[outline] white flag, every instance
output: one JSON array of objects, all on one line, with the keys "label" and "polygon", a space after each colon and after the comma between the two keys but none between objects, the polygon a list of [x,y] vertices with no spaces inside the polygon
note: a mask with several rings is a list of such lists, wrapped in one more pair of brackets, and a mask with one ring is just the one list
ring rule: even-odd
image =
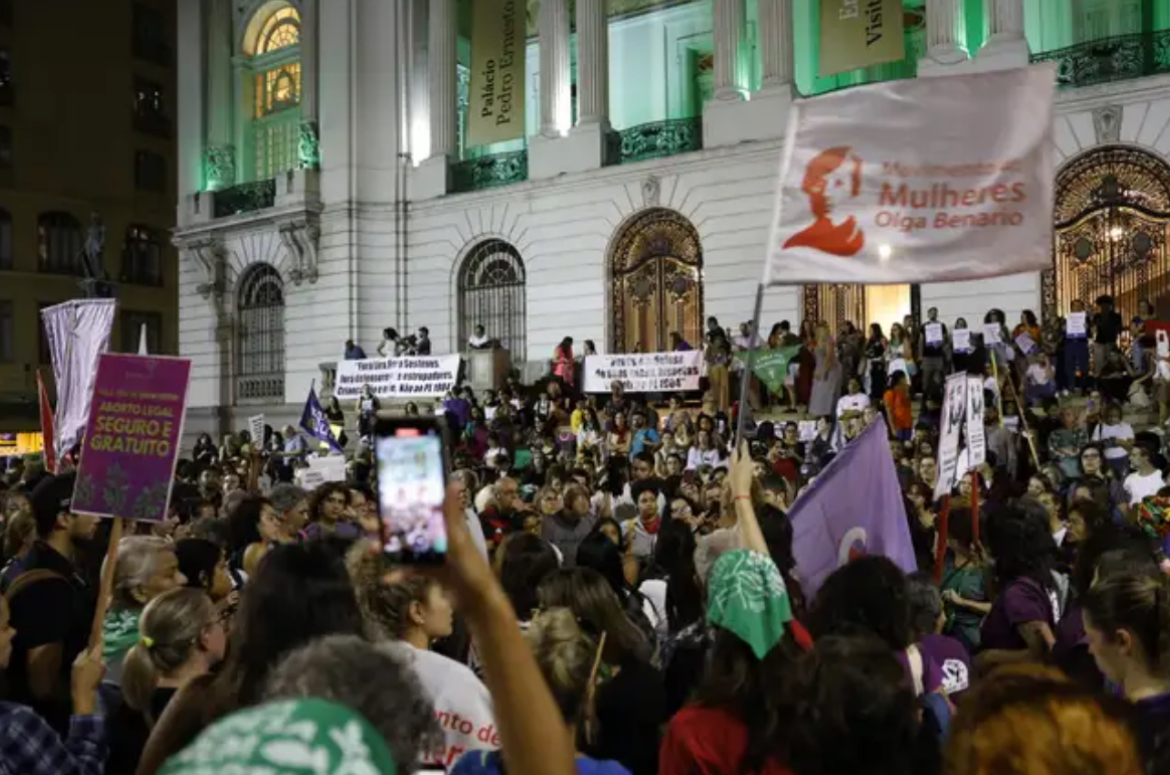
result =
[{"label": "white flag", "polygon": [[45,328],[55,378],[57,397],[54,446],[59,460],[76,444],[87,423],[99,356],[107,350],[114,320],[115,304],[114,299],[85,299],[65,302],[42,310],[42,322]]},{"label": "white flag", "polygon": [[820,283],[903,283],[972,279],[1045,269],[1051,265],[1054,158],[1053,154],[1054,66],[1048,64],[1015,70],[885,82],[797,102],[792,106],[765,269],[765,284]]}]

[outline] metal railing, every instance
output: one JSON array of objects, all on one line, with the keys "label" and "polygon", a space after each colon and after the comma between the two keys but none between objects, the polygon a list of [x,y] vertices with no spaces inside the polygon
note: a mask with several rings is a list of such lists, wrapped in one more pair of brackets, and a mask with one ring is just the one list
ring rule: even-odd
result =
[{"label": "metal railing", "polygon": [[620,153],[616,163],[628,163],[650,159],[667,157],[702,150],[702,120],[699,116],[646,123],[625,129],[620,131]]},{"label": "metal railing", "polygon": [[1052,61],[1057,63],[1057,84],[1062,87],[1077,87],[1117,81],[1170,72],[1170,29],[1098,39],[1055,50],[1034,54],[1031,58],[1032,63]]},{"label": "metal railing", "polygon": [[213,195],[214,201],[213,218],[222,218],[269,208],[275,206],[276,184],[274,179],[249,183],[245,183],[215,191]]},{"label": "metal railing", "polygon": [[528,180],[528,154],[527,149],[490,155],[458,162],[452,165],[451,172],[452,191],[456,193],[475,191],[518,183]]}]

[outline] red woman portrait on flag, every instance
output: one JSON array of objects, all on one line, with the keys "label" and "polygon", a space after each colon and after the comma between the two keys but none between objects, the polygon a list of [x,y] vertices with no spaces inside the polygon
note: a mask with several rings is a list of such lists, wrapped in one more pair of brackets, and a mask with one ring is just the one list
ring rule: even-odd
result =
[{"label": "red woman portrait on flag", "polygon": [[864,247],[864,234],[852,215],[837,225],[832,219],[834,206],[845,199],[857,197],[860,193],[862,160],[847,145],[823,150],[807,166],[801,189],[808,196],[810,209],[814,219],[811,225],[789,238],[784,244],[784,248],[807,247],[836,256],[847,257],[856,255]]}]

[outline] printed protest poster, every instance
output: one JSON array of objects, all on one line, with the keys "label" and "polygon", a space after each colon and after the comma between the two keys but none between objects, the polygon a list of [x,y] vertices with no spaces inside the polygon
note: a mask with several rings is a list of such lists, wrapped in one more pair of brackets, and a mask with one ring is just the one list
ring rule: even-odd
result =
[{"label": "printed protest poster", "polygon": [[259,447],[263,447],[265,436],[265,417],[263,413],[258,415],[250,416],[248,420],[249,433],[252,440],[253,448]]},{"label": "printed protest poster", "polygon": [[820,13],[819,48],[819,74],[823,77],[880,64],[900,61],[905,57],[903,0],[819,0]]},{"label": "printed protest poster", "polygon": [[941,323],[926,323],[924,328],[926,344],[929,346],[941,346],[943,343],[943,327]]},{"label": "printed protest poster", "polygon": [[1002,343],[1001,334],[1001,324],[997,323],[988,323],[984,325],[984,344],[989,347]]},{"label": "printed protest poster", "polygon": [[527,4],[521,0],[474,0],[471,36],[471,66],[467,128],[467,147],[481,146],[523,137],[525,128],[525,45]]},{"label": "printed protest poster", "polygon": [[961,433],[968,406],[967,374],[957,373],[949,376],[945,382],[938,451],[937,479],[933,496],[936,500],[950,493],[956,479],[956,471],[958,463]]},{"label": "printed protest poster", "polygon": [[93,398],[86,428],[71,509],[75,512],[105,517],[119,517],[145,521],[160,521],[165,519],[182,433],[191,365],[189,359],[121,354],[103,354],[98,363]]},{"label": "printed protest poster", "polygon": [[333,395],[343,401],[353,401],[359,397],[364,385],[369,385],[376,396],[383,399],[399,399],[406,400],[444,397],[457,383],[461,360],[458,354],[437,356],[410,356],[356,360],[344,360],[339,362]]},{"label": "printed protest poster", "polygon": [[1024,355],[1031,355],[1036,349],[1036,344],[1030,335],[1026,333],[1020,333],[1015,339],[1016,344]]},{"label": "printed protest poster", "polygon": [[346,459],[339,455],[311,458],[308,461],[309,470],[319,473],[323,482],[340,482],[346,480]]},{"label": "printed protest poster", "polygon": [[701,351],[683,351],[618,355],[592,355],[584,359],[584,393],[608,393],[613,382],[620,382],[627,393],[694,391],[699,389],[699,382],[703,372],[703,357]]},{"label": "printed protest poster", "polygon": [[1069,312],[1066,318],[1066,334],[1067,338],[1083,339],[1087,337],[1086,312]]},{"label": "printed protest poster", "polygon": [[888,284],[968,280],[1046,269],[1051,265],[1054,150],[1053,138],[1055,65],[1048,65],[940,78],[917,78],[870,84],[793,103],[790,115],[764,272],[765,284],[828,283]]},{"label": "printed protest poster", "polygon": [[971,333],[969,329],[955,329],[952,333],[952,341],[953,351],[957,353],[969,353],[971,350],[970,337]]},{"label": "printed protest poster", "polygon": [[[968,454],[967,458],[970,468],[974,468],[983,464],[986,460],[986,449],[984,419],[984,387],[982,381],[977,378],[967,379],[966,443]],[[956,472],[960,475],[967,472]]]}]

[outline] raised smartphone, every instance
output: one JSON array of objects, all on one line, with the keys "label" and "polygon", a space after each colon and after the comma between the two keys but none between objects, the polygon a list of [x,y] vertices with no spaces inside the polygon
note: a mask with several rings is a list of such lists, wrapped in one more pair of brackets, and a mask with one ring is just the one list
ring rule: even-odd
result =
[{"label": "raised smartphone", "polygon": [[376,420],[374,438],[379,511],[383,551],[389,560],[396,563],[435,564],[445,561],[448,542],[443,512],[447,480],[448,435],[445,420],[440,417],[380,417]]}]

